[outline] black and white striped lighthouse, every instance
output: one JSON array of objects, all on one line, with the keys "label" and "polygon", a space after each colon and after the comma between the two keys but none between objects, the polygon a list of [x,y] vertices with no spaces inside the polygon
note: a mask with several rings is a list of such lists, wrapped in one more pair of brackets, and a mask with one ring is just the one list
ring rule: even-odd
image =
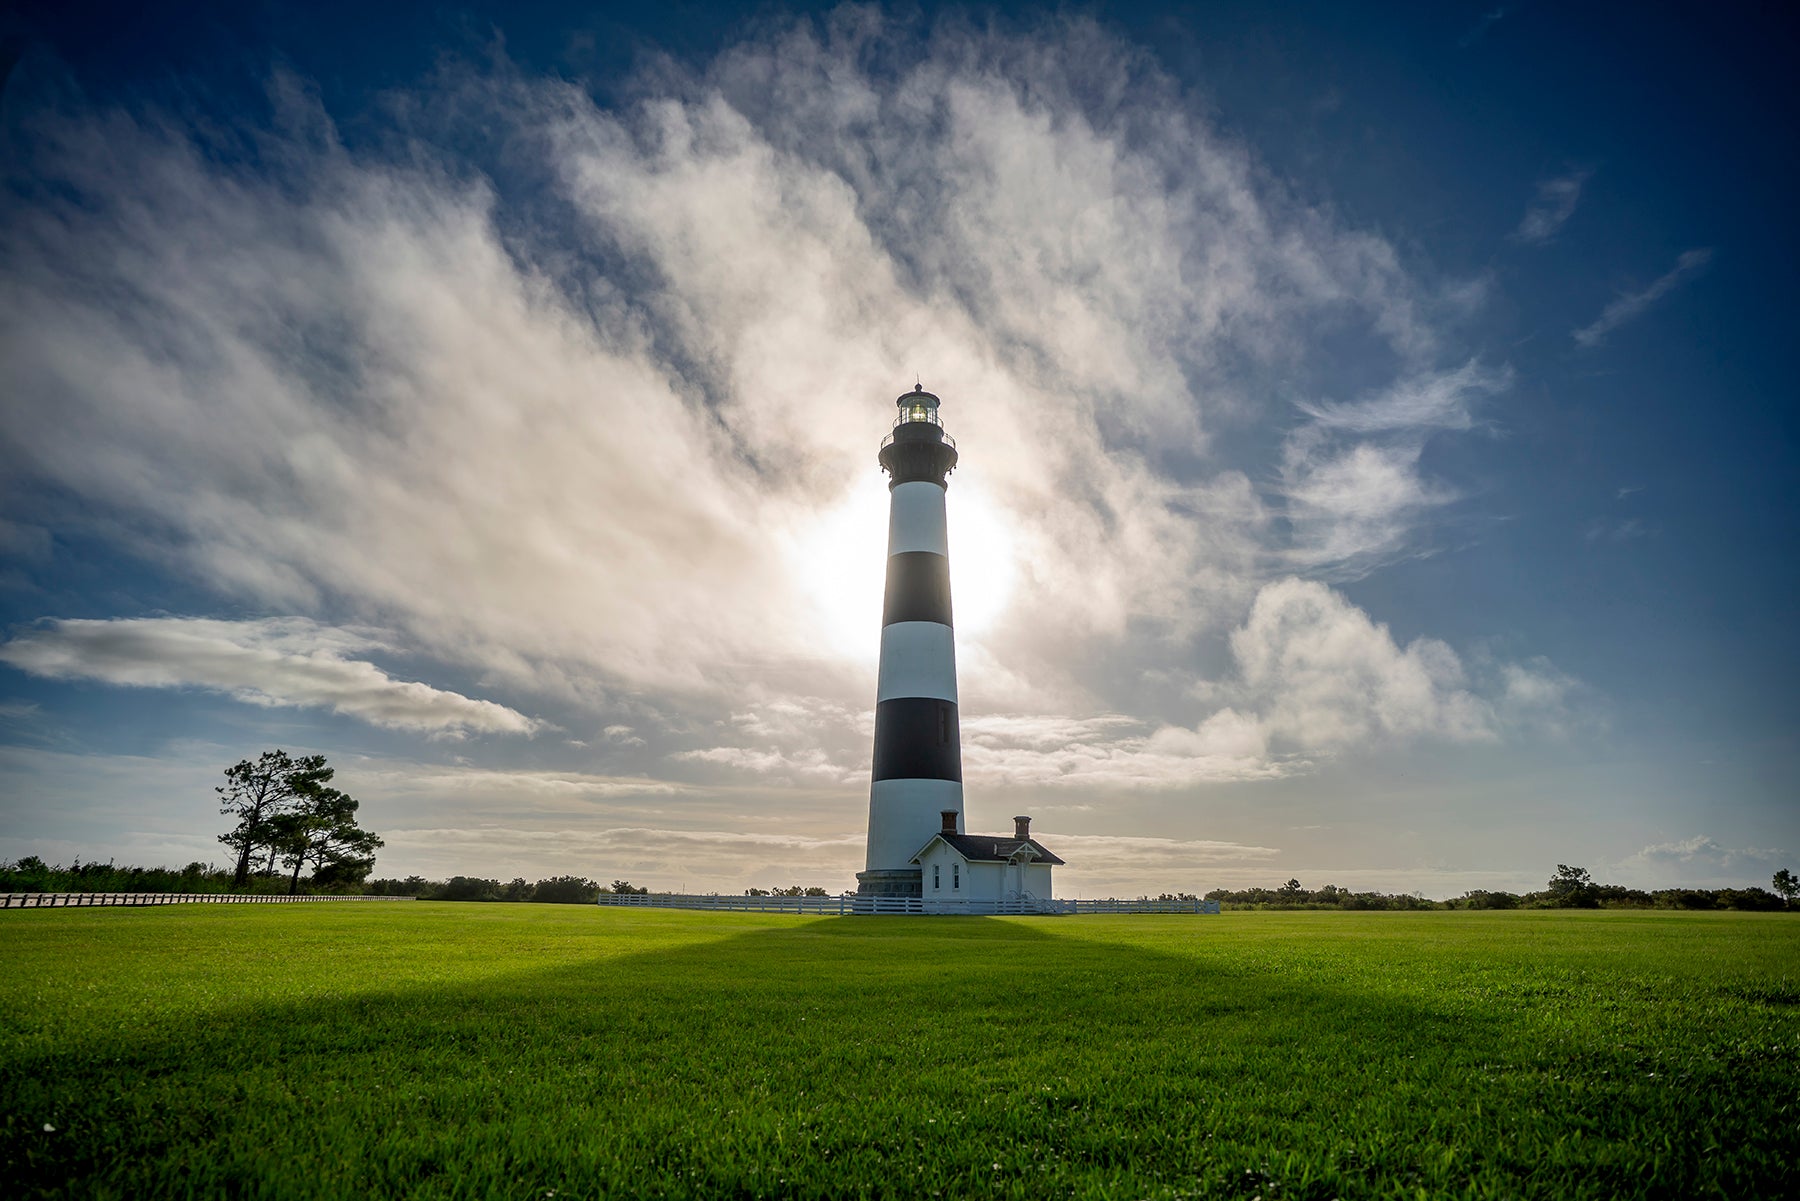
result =
[{"label": "black and white striped lighthouse", "polygon": [[859,894],[914,897],[921,894],[921,869],[910,861],[952,818],[962,831],[963,798],[956,674],[947,548],[946,479],[959,460],[954,441],[941,426],[938,397],[919,388],[898,398],[899,413],[892,433],[882,443],[878,461],[890,478],[890,520],[865,871],[858,873]]}]

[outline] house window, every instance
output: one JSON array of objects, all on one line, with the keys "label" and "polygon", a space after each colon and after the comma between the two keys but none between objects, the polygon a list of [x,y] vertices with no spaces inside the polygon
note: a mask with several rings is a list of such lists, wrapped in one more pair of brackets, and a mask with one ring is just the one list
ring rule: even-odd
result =
[{"label": "house window", "polygon": [[935,891],[941,887],[940,879],[941,865],[933,864],[933,887]]},{"label": "house window", "polygon": [[953,864],[953,891],[960,888],[960,864]]}]

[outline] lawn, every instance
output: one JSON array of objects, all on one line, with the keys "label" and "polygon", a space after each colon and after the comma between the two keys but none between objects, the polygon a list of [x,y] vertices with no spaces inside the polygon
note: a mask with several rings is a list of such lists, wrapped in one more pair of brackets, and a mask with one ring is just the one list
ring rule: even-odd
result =
[{"label": "lawn", "polygon": [[1800,915],[1654,912],[1248,913],[1210,917],[816,918],[564,906],[370,904],[0,912],[0,1150],[11,1195],[306,1197],[997,1196],[1038,1197],[1772,1197],[1800,1192]]}]

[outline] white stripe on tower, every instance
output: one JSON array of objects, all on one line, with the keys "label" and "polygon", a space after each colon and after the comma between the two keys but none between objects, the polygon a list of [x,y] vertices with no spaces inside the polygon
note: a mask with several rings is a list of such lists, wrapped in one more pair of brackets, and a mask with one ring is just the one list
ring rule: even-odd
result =
[{"label": "white stripe on tower", "polygon": [[957,692],[953,629],[935,621],[901,621],[884,627],[882,632],[877,702],[904,697],[933,697],[957,703]]},{"label": "white stripe on tower", "polygon": [[894,435],[883,446],[879,461],[891,477],[889,535],[866,866],[859,876],[861,892],[919,894],[919,869],[910,860],[941,827],[941,813],[954,810],[960,830],[963,805],[954,641],[947,557],[946,484],[958,454],[937,420],[938,398],[920,390],[901,397]]},{"label": "white stripe on tower", "polygon": [[936,553],[947,557],[946,486],[925,479],[892,485],[891,490],[888,555],[913,551]]}]

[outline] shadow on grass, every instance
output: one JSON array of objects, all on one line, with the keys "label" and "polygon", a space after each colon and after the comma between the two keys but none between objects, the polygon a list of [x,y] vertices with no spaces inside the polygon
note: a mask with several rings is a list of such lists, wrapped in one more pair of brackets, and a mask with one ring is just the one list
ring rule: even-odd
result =
[{"label": "shadow on grass", "polygon": [[[1401,1190],[1458,1191],[1482,1179],[1511,1195],[1619,1195],[1767,1182],[1760,1159],[1723,1174],[1671,1143],[1693,1129],[1693,1106],[1648,1115],[1668,1152],[1650,1168],[1627,1145],[1644,1136],[1643,1113],[1545,1112],[1565,1095],[1506,1009],[1445,1008],[1342,987],[1311,973],[1220,971],[1219,959],[1055,934],[1054,925],[1003,919],[825,918],[763,927],[709,942],[487,976],[467,983],[381,990],[158,1020],[138,1032],[97,1031],[52,1053],[5,1062],[5,1170],[14,1183],[45,1194],[292,1196],[632,1196],[1209,1195],[1358,1196]],[[1599,1088],[1609,1069],[1590,1065],[1596,1103],[1631,1098]]]}]

